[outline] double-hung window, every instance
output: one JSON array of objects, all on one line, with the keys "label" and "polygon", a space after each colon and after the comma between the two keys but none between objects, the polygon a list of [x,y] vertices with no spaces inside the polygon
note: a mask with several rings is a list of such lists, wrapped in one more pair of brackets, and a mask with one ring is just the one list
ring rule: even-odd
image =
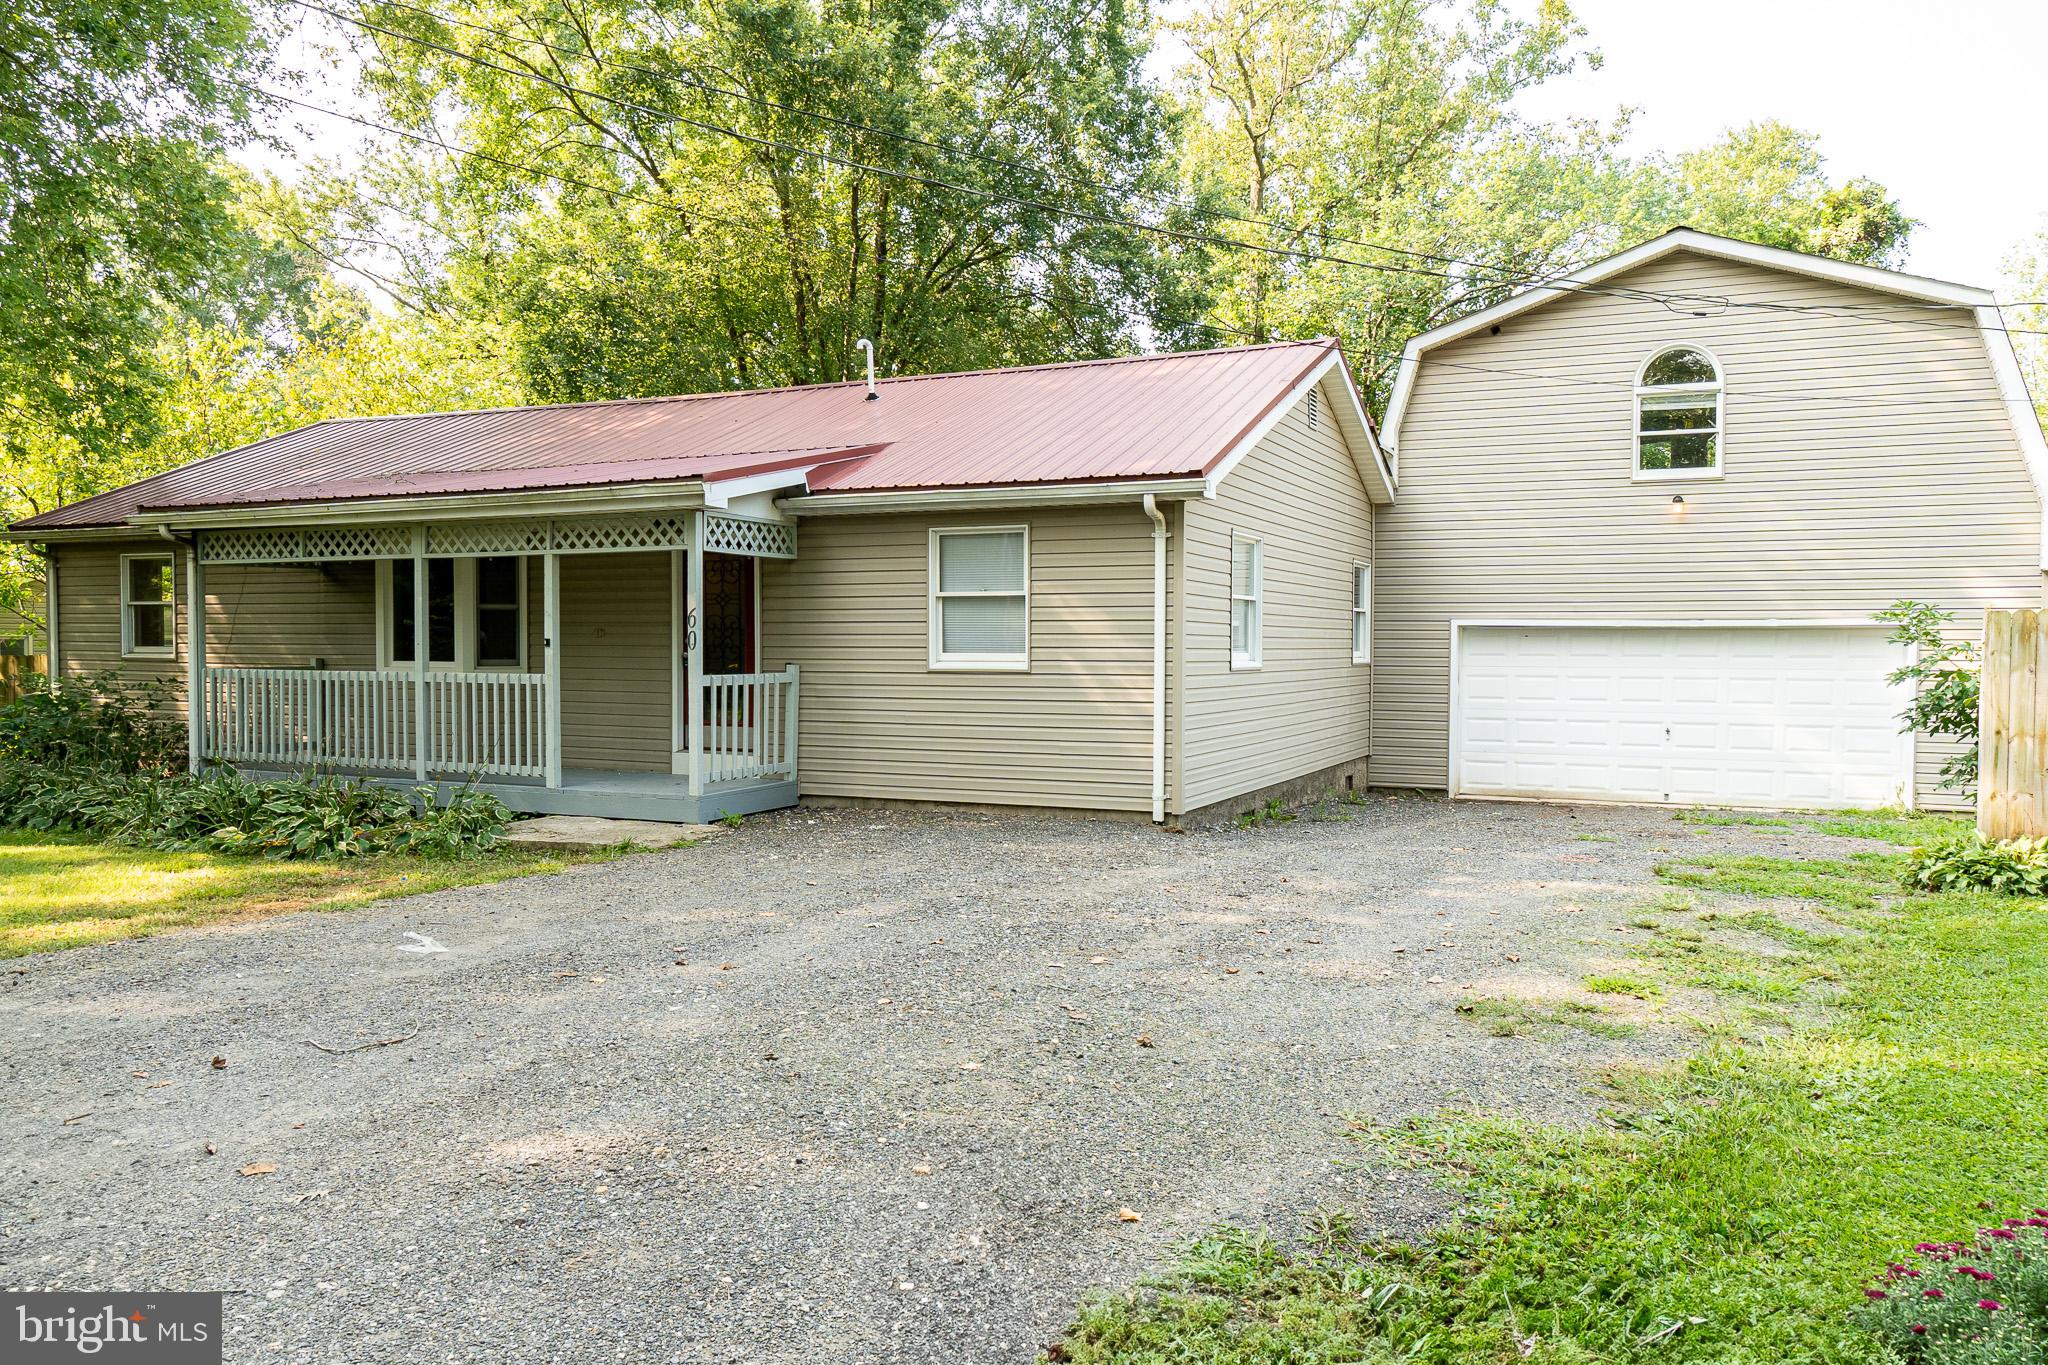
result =
[{"label": "double-hung window", "polygon": [[1263,545],[1259,539],[1233,534],[1231,549],[1231,668],[1236,669],[1256,669],[1262,662]]},{"label": "double-hung window", "polygon": [[175,655],[174,620],[174,582],[173,557],[168,554],[134,554],[120,557],[121,642],[124,657],[171,657]]},{"label": "double-hung window", "polygon": [[[426,560],[427,662],[430,668],[459,670],[520,669],[525,665],[525,561],[516,555],[478,558],[430,558]],[[379,666],[408,668],[416,665],[416,561],[399,558],[379,564]]]},{"label": "double-hung window", "polygon": [[1028,668],[1029,610],[1028,529],[1018,526],[968,529],[933,529],[929,537],[929,665],[935,669],[1023,670]]},{"label": "double-hung window", "polygon": [[1355,664],[1370,663],[1371,631],[1371,569],[1368,565],[1356,564],[1352,570],[1352,657]]},{"label": "double-hung window", "polygon": [[1662,349],[1645,362],[1635,385],[1636,479],[1708,478],[1719,476],[1723,394],[1722,374],[1716,360],[1701,347],[1682,345]]}]

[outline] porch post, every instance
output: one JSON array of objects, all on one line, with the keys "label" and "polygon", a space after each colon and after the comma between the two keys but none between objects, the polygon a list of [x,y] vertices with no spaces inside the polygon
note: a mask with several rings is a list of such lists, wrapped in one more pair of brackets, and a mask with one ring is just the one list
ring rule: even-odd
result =
[{"label": "porch post", "polygon": [[688,759],[688,791],[693,797],[701,796],[703,788],[703,681],[702,610],[704,555],[704,512],[700,509],[688,512],[687,559],[684,576],[684,629],[687,666],[686,689],[686,743]]},{"label": "porch post", "polygon": [[427,562],[425,555],[426,527],[422,525],[414,528],[414,619],[415,687],[414,742],[416,780],[422,784],[427,780],[430,701],[428,689],[429,615],[429,596]]},{"label": "porch post", "polygon": [[545,732],[545,785],[550,788],[559,788],[562,784],[561,702],[560,591],[560,555],[553,550],[543,555],[543,617]]},{"label": "porch post", "polygon": [[196,534],[186,556],[187,612],[187,654],[188,764],[190,773],[197,775],[203,772],[207,739],[205,717],[207,700],[206,669],[205,600],[203,570]]}]

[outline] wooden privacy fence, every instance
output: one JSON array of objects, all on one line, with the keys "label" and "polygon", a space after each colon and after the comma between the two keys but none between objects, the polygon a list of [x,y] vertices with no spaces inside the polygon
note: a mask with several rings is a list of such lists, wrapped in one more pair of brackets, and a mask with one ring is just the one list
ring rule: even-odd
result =
[{"label": "wooden privacy fence", "polygon": [[1980,755],[1977,806],[1978,830],[1987,839],[2034,838],[2048,835],[2048,622],[2042,609],[1992,609],[1987,611],[1982,650],[1979,717]]},{"label": "wooden privacy fence", "polygon": [[45,655],[0,655],[0,705],[11,703],[22,695],[26,677],[30,674],[41,674],[45,669]]}]

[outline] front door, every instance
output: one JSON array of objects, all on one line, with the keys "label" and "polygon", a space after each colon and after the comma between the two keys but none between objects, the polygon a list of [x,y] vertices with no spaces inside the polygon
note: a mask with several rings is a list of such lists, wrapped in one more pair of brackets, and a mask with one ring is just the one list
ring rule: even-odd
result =
[{"label": "front door", "polygon": [[703,601],[705,624],[703,669],[706,675],[755,672],[755,562],[752,557],[707,553],[704,558],[705,579]]}]

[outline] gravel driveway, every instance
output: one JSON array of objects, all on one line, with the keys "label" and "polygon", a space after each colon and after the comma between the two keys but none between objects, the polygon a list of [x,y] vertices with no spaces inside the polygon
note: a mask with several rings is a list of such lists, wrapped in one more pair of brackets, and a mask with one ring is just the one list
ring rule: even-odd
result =
[{"label": "gravel driveway", "polygon": [[[1219,1219],[1287,1227],[1312,1208],[1343,1204],[1387,1231],[1415,1231],[1442,1209],[1426,1179],[1371,1170],[1344,1116],[1391,1119],[1452,1103],[1570,1116],[1591,1103],[1584,1082],[1619,1055],[1679,1047],[1675,1035],[1494,1037],[1452,1009],[1466,993],[1568,986],[1603,955],[1663,848],[1747,845],[1755,832],[1683,826],[1665,812],[1374,798],[1350,818],[1176,836],[1128,825],[975,815],[798,810],[763,818],[703,846],[489,887],[29,958],[1,974],[0,1279],[11,1287],[226,1288],[229,1361],[1026,1361],[1064,1326],[1077,1297],[1159,1268],[1180,1241]],[[402,952],[409,930],[447,951]]]}]

